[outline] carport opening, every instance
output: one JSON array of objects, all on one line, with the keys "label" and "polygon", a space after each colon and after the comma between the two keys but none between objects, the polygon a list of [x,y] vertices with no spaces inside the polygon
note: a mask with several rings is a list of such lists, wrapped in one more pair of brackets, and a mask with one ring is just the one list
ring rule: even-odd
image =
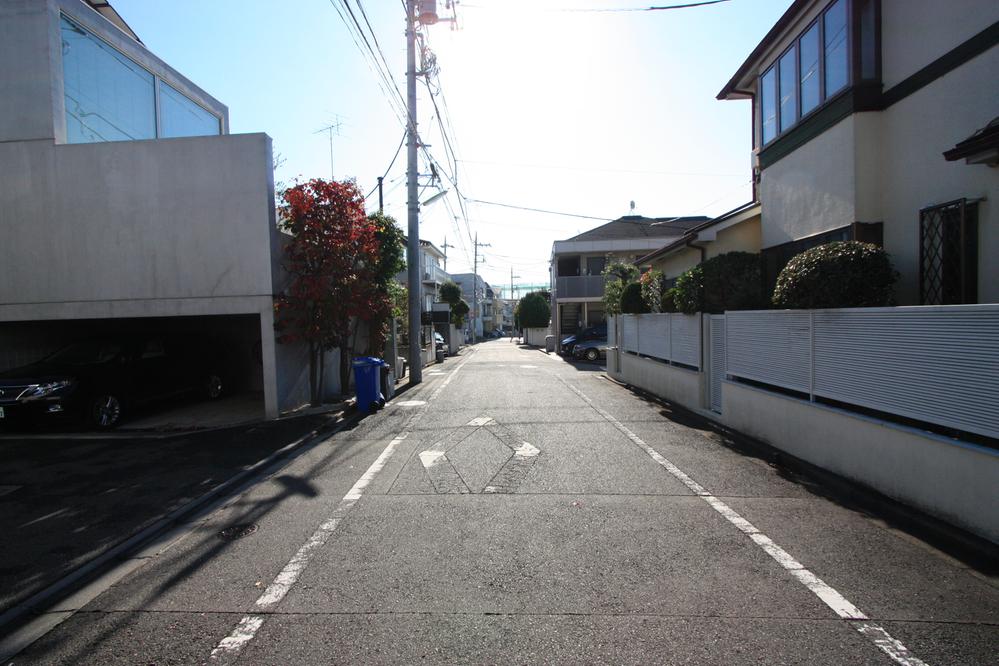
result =
[{"label": "carport opening", "polygon": [[[30,365],[73,343],[104,340],[133,342],[148,347],[150,356],[164,345],[171,348],[171,353],[197,356],[206,373],[218,374],[222,385],[222,396],[208,401],[206,391],[188,391],[159,395],[153,400],[132,406],[120,428],[182,429],[216,427],[264,418],[263,374],[259,314],[186,317],[172,317],[5,322],[0,325],[0,373]],[[72,419],[53,419],[63,426]]]}]

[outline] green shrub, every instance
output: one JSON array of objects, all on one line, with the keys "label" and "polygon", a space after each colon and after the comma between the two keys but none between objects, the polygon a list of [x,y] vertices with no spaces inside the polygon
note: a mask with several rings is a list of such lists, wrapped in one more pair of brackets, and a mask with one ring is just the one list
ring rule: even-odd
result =
[{"label": "green shrub", "polygon": [[549,326],[551,313],[549,302],[542,292],[531,292],[520,299],[515,309],[515,313],[520,328],[544,328]]},{"label": "green shrub", "polygon": [[662,303],[662,311],[665,312],[674,313],[678,311],[676,300],[678,292],[676,287],[672,287],[663,294]]},{"label": "green shrub", "polygon": [[779,275],[772,299],[775,308],[806,309],[889,306],[893,304],[893,287],[898,277],[888,254],[877,245],[853,241],[828,243],[805,251],[793,257]]},{"label": "green shrub", "polygon": [[621,298],[624,288],[629,284],[639,279],[639,269],[632,264],[620,262],[612,262],[604,269],[605,287],[603,301],[607,315],[622,314],[621,303]]},{"label": "green shrub", "polygon": [[702,310],[703,304],[703,272],[700,266],[696,266],[680,275],[673,289],[676,311],[687,314],[693,314]]},{"label": "green shrub", "polygon": [[678,310],[687,314],[698,312],[719,313],[728,310],[760,309],[767,306],[762,287],[761,261],[758,254],[743,252],[730,252],[712,258],[691,269],[678,278],[674,298]]},{"label": "green shrub", "polygon": [[665,279],[662,272],[656,269],[651,269],[642,274],[640,280],[642,295],[644,301],[650,312],[655,313],[665,312]]},{"label": "green shrub", "polygon": [[648,313],[649,309],[645,301],[642,296],[642,285],[637,282],[633,282],[626,285],[621,294],[620,302],[621,312],[624,314],[639,314]]}]

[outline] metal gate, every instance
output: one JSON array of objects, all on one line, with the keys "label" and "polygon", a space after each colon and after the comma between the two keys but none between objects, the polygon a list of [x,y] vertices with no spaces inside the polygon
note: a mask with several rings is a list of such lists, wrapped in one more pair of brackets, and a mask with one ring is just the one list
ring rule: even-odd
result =
[{"label": "metal gate", "polygon": [[717,413],[722,413],[722,382],[726,373],[726,354],[725,315],[711,315],[710,320],[710,343],[709,386],[710,409]]}]

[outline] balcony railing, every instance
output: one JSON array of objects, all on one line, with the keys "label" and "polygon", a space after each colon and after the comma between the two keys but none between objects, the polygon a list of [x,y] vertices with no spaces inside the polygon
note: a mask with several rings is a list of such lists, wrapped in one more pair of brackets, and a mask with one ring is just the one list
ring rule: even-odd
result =
[{"label": "balcony railing", "polygon": [[605,278],[599,274],[594,276],[576,276],[556,277],[556,298],[601,298],[604,294],[604,284]]},{"label": "balcony railing", "polygon": [[438,266],[432,266],[423,266],[423,281],[430,283],[442,283],[448,280],[448,274]]}]

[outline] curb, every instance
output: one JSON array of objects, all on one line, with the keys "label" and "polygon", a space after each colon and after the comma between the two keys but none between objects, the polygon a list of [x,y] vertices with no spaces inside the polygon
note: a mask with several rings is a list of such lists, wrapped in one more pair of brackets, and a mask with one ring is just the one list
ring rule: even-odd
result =
[{"label": "curb", "polygon": [[355,412],[329,425],[317,428],[240,471],[203,494],[157,519],[151,524],[4,612],[0,616],[0,634],[4,639],[0,644],[0,661],[5,661],[35,640],[36,636],[9,654],[7,641],[22,625],[15,624],[21,619],[44,606],[64,599],[111,569],[111,565],[125,560],[125,554],[135,551],[177,526],[210,503],[293,453],[312,444],[317,444],[360,420],[365,415]]}]

